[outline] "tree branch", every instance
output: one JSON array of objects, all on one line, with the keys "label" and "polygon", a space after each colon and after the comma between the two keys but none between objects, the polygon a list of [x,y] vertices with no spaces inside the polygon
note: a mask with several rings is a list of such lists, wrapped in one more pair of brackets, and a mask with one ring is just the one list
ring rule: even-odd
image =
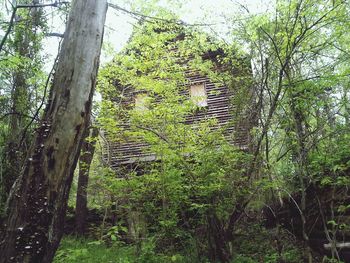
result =
[{"label": "tree branch", "polygon": [[31,116],[17,112],[9,112],[4,114],[0,117],[0,121],[1,121],[7,117],[8,116],[13,115],[17,115],[22,116],[28,118],[35,119],[35,117],[33,116]]},{"label": "tree branch", "polygon": [[53,65],[47,77],[45,84],[44,93],[40,104],[31,120],[25,128],[22,135],[19,145],[21,145],[23,142],[25,138],[25,135],[27,131],[34,121],[39,115],[40,111],[44,105],[50,80],[53,75],[55,70],[56,70],[56,65],[58,61],[61,46],[61,42],[60,41],[58,48],[58,52]]},{"label": "tree branch", "polygon": [[32,5],[28,4],[21,4],[14,6],[13,7],[12,14],[10,20],[9,25],[1,41],[0,46],[0,52],[1,52],[6,41],[8,36],[10,33],[14,24],[14,22],[16,15],[17,10],[21,8],[31,8],[50,7],[57,7],[64,4],[68,4],[71,2],[65,1],[55,1],[54,3],[46,4],[36,4]]},{"label": "tree branch", "polygon": [[150,128],[142,126],[137,125],[136,127],[140,129],[148,131],[154,134],[160,138],[161,139],[165,141],[165,142],[169,142],[167,138],[163,135],[156,131]]},{"label": "tree branch", "polygon": [[64,36],[65,35],[61,33],[57,33],[54,32],[50,33],[46,33],[45,36],[48,37],[56,37],[63,38]]},{"label": "tree branch", "polygon": [[150,16],[146,15],[136,12],[131,11],[114,4],[110,3],[107,4],[112,8],[123,12],[129,14],[133,16],[142,18],[146,20],[148,19],[165,22],[167,23],[185,26],[211,26],[219,24],[224,24],[224,22],[218,23],[205,24],[203,23],[189,24],[183,21],[178,21],[174,19],[166,19],[158,17]]}]

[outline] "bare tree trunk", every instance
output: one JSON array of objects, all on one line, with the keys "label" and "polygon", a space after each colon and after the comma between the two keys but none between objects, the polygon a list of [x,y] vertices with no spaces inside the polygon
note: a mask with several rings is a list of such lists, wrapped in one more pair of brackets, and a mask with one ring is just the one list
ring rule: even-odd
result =
[{"label": "bare tree trunk", "polygon": [[74,171],[78,158],[84,134],[90,118],[91,103],[95,85],[103,33],[107,4],[105,0],[75,0],[73,2],[58,64],[51,90],[48,104],[22,172],[11,191],[7,206],[7,217],[5,229],[0,246],[0,263],[17,262],[51,262],[62,236],[64,219],[69,191]]},{"label": "bare tree trunk", "polygon": [[89,178],[89,173],[91,164],[95,150],[96,141],[98,134],[98,127],[92,127],[86,131],[86,136],[82,145],[80,157],[79,162],[79,168],[78,185],[76,199],[76,208],[75,213],[76,227],[76,231],[79,235],[83,235],[85,231],[86,226],[87,206],[87,190]]}]

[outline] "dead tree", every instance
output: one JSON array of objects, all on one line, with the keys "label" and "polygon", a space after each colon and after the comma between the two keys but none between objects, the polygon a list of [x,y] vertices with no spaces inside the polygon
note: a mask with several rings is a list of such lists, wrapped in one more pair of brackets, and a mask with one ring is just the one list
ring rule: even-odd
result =
[{"label": "dead tree", "polygon": [[5,228],[0,246],[0,263],[17,262],[51,262],[62,236],[64,219],[69,191],[74,171],[78,158],[85,131],[90,120],[91,103],[95,85],[101,47],[107,4],[105,0],[75,0],[73,2],[55,75],[53,79],[48,103],[22,171],[11,191],[7,206],[7,215]]}]

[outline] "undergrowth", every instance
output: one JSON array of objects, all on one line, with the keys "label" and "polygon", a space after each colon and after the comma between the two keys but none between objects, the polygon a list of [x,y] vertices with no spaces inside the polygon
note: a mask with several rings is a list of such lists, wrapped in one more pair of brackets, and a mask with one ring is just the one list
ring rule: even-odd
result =
[{"label": "undergrowth", "polygon": [[[76,263],[80,262],[89,263],[168,263],[172,262],[177,263],[209,263],[211,260],[199,256],[190,245],[183,251],[176,252],[172,252],[156,248],[154,240],[150,238],[145,239],[140,246],[122,243],[116,240],[107,244],[101,241],[95,241],[87,239],[76,238],[72,236],[66,236],[62,241],[53,263]],[[235,232],[236,240],[232,243],[233,255],[232,263],[276,263],[280,262],[289,263],[296,263],[303,262],[302,254],[302,249],[288,233],[282,231],[276,232],[276,229],[268,230],[257,224],[250,224]]]},{"label": "undergrowth", "polygon": [[115,263],[169,263],[167,262],[181,263],[194,262],[188,258],[186,259],[182,256],[178,254],[172,255],[165,255],[160,253],[156,253],[151,241],[145,242],[139,252],[137,247],[132,245],[124,245],[116,244],[109,246],[99,241],[95,241],[68,236],[62,240],[53,262],[56,263]]}]

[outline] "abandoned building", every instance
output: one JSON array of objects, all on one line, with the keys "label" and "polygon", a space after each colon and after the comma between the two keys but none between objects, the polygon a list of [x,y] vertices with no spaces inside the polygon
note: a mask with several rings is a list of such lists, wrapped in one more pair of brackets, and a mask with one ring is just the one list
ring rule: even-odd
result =
[{"label": "abandoned building", "polygon": [[[190,58],[184,64],[184,71],[185,81],[179,85],[182,95],[198,107],[193,113],[186,116],[184,123],[188,125],[194,125],[209,119],[216,119],[215,128],[224,128],[227,141],[244,151],[250,151],[252,146],[251,130],[255,123],[254,100],[248,86],[245,90],[243,107],[239,103],[242,97],[239,93],[240,83],[229,85],[223,82],[213,80],[210,76],[190,66]],[[309,237],[309,244],[312,249],[323,255],[330,253],[330,244],[329,237],[325,236],[324,228],[326,223],[326,218],[332,218],[328,213],[319,217],[316,210],[320,207],[324,207],[324,211],[331,211],[330,207],[333,202],[344,203],[344,200],[335,200],[326,192],[312,186],[307,191],[308,206],[305,213],[305,223]],[[141,164],[162,160],[156,154],[148,150],[148,145],[141,139],[137,140],[131,137],[125,137],[117,141],[108,140],[108,134],[106,134],[107,142],[104,155],[105,161],[113,170],[124,169],[133,169]],[[283,205],[275,203],[263,211],[268,227],[274,227],[278,224],[292,233],[300,240],[304,240],[300,229],[302,229],[302,220],[295,204],[300,202],[300,195],[295,193],[294,198],[290,197],[285,198]],[[120,102],[121,107],[148,111],[147,98],[153,95],[129,85]],[[218,63],[219,57],[226,56],[221,49],[204,51],[200,58],[204,61],[211,61],[216,66],[214,70],[218,74],[225,73],[228,68],[234,74],[248,77],[252,74],[249,69],[249,64],[242,60],[242,64],[246,63],[245,70],[229,67],[223,63]],[[340,255],[346,262],[350,262],[349,241],[349,233],[345,229],[336,233],[340,248]],[[338,216],[343,225],[349,225],[348,217],[340,212]],[[119,125],[126,130],[131,130],[127,118]],[[184,34],[179,34],[175,41],[183,41]],[[125,88],[116,81],[115,86],[117,90]],[[134,213],[131,217],[142,220]],[[274,208],[275,213],[271,213],[271,207]],[[348,196],[348,194],[341,194],[339,196]],[[130,225],[130,229],[134,228]]]},{"label": "abandoned building", "polygon": [[[182,68],[185,80],[179,87],[180,93],[198,107],[195,111],[187,116],[184,122],[188,125],[193,125],[204,120],[215,119],[216,121],[215,128],[224,128],[227,140],[233,145],[243,150],[248,150],[251,144],[250,131],[252,127],[251,117],[248,112],[246,107],[238,106],[236,98],[238,87],[233,87],[221,82],[213,80],[206,74],[197,69],[190,66],[191,56],[185,59],[181,58],[179,63],[182,64]],[[155,154],[148,150],[147,144],[141,139],[129,138],[125,137],[117,141],[108,140],[108,133],[106,137],[107,144],[104,150],[104,158],[106,163],[113,169],[118,169],[121,167],[134,166],[139,163],[159,160],[159,157]],[[116,89],[122,90],[123,95],[121,100],[118,103],[121,108],[136,109],[140,111],[146,111],[148,107],[146,104],[149,96],[156,96],[145,91],[133,88],[131,85],[126,87],[121,85],[115,80],[115,85]],[[217,74],[226,73],[230,70],[232,75],[238,75],[247,77],[251,75],[249,62],[242,59],[242,64],[246,64],[240,69],[236,69],[231,66],[219,62],[219,58],[225,56],[224,52],[221,48],[216,50],[207,50],[200,55],[202,60],[212,62],[215,68],[212,70]],[[176,44],[173,50],[177,48],[178,43],[184,40],[188,36],[180,30],[180,33],[171,42]],[[126,130],[130,130],[127,118],[119,126]],[[251,94],[245,93],[243,99],[252,99]],[[237,116],[239,112],[242,116]],[[238,107],[244,108],[239,110]]]}]

